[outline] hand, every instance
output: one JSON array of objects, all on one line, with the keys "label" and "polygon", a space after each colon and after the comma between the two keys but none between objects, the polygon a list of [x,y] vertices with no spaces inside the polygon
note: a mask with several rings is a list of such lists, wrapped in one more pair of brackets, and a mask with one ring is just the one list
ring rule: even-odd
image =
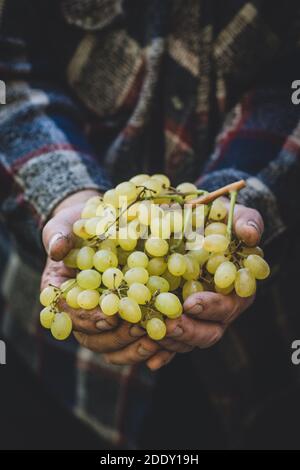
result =
[{"label": "hand", "polygon": [[[221,339],[229,325],[254,302],[254,296],[247,298],[240,298],[234,293],[227,296],[212,292],[202,292],[190,296],[184,303],[184,314],[179,319],[173,320],[167,320],[167,335],[165,339],[160,342],[161,346],[169,351],[178,352],[187,352],[196,347],[201,348],[207,348],[212,346]],[[249,246],[255,246],[259,243],[264,227],[263,221],[260,215],[256,210],[240,205],[236,205],[234,216],[234,230],[239,239]],[[159,369],[163,364],[157,356],[150,359],[147,364],[152,369]]]}]

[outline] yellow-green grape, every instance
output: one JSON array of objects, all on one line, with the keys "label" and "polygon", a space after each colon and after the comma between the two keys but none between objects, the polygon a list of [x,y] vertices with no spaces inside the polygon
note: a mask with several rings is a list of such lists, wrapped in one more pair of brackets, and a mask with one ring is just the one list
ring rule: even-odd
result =
[{"label": "yellow-green grape", "polygon": [[218,198],[212,204],[211,209],[209,214],[209,218],[213,220],[218,221],[222,220],[226,217],[227,213],[227,209],[226,206],[222,200]]},{"label": "yellow-green grape", "polygon": [[72,321],[68,313],[64,312],[56,313],[54,319],[51,325],[51,332],[54,338],[58,340],[64,340],[68,338],[71,333],[72,329]]},{"label": "yellow-green grape", "polygon": [[72,249],[65,257],[63,260],[63,261],[65,265],[66,266],[70,268],[77,268],[77,257],[79,250],[80,249]]},{"label": "yellow-green grape", "polygon": [[100,250],[95,253],[93,260],[94,266],[98,271],[103,272],[107,269],[113,267],[117,267],[118,265],[118,259],[114,252],[104,249],[106,250]]},{"label": "yellow-green grape", "polygon": [[123,266],[127,264],[127,260],[129,256],[132,253],[129,251],[125,251],[120,247],[118,247],[117,250],[117,255],[119,264]]},{"label": "yellow-green grape", "polygon": [[137,218],[138,212],[138,210],[140,202],[137,202],[129,206],[127,210],[124,214],[125,218],[126,216],[127,221],[131,221]]},{"label": "yellow-green grape", "polygon": [[256,289],[256,281],[254,277],[251,273],[247,268],[243,268],[239,270],[238,269],[235,281],[235,290],[238,296],[241,297],[247,297],[251,296],[255,293]]},{"label": "yellow-green grape", "polygon": [[143,184],[145,180],[149,179],[151,177],[147,174],[140,174],[135,176],[130,179],[130,182],[134,183],[137,186],[139,186]]},{"label": "yellow-green grape", "polygon": [[85,227],[86,219],[80,219],[73,223],[73,233],[80,238],[85,239],[91,238],[90,237],[90,235],[86,232]]},{"label": "yellow-green grape", "polygon": [[140,223],[146,226],[150,225],[151,219],[151,208],[152,204],[154,206],[150,201],[145,201],[140,203],[137,212],[137,217]]},{"label": "yellow-green grape", "polygon": [[115,189],[110,189],[104,193],[103,200],[104,203],[113,207],[118,208],[119,206],[119,199]]},{"label": "yellow-green grape", "polygon": [[80,307],[77,300],[78,299],[78,295],[84,290],[82,288],[78,286],[74,286],[67,294],[66,297],[66,301],[69,306],[74,309],[76,309],[80,308]]},{"label": "yellow-green grape", "polygon": [[202,249],[203,245],[204,239],[203,235],[198,233],[190,233],[188,237],[187,237],[185,249],[191,251],[198,250]]},{"label": "yellow-green grape", "polygon": [[[170,232],[175,233],[181,233],[183,230],[183,218],[182,211],[174,210],[170,211],[168,211],[165,217],[167,221],[169,229]],[[170,238],[168,237],[162,237],[165,238]]]},{"label": "yellow-green grape", "polygon": [[153,237],[149,237],[151,238],[148,238],[145,244],[145,248],[148,253],[152,256],[156,257],[160,257],[164,256],[168,253],[169,247],[168,243],[166,240],[158,238]]},{"label": "yellow-green grape", "polygon": [[96,213],[97,205],[93,204],[86,204],[83,209],[81,213],[81,218],[84,219],[88,219],[94,217],[95,217]]},{"label": "yellow-green grape", "polygon": [[158,196],[162,190],[163,189],[162,186],[163,186],[162,182],[156,179],[151,179],[153,178],[150,179],[145,181],[143,184],[146,190],[145,191],[145,197],[149,197]]},{"label": "yellow-green grape", "polygon": [[206,235],[204,236],[214,235],[212,234],[226,235],[227,229],[227,225],[221,222],[212,222],[206,226],[204,234]]},{"label": "yellow-green grape", "polygon": [[215,291],[218,293],[225,295],[229,295],[234,289],[234,283],[232,284],[226,288],[219,288],[219,287],[215,285]]},{"label": "yellow-green grape", "polygon": [[146,254],[140,251],[133,251],[129,256],[127,260],[127,265],[128,263],[129,268],[140,267],[147,268],[149,261],[149,259]]},{"label": "yellow-green grape", "polygon": [[104,239],[99,245],[99,249],[102,250],[102,249],[109,250],[113,252],[117,255],[117,244],[116,240],[110,239]]},{"label": "yellow-green grape", "polygon": [[133,299],[139,304],[143,305],[150,301],[151,299],[151,293],[148,287],[143,284],[136,282],[131,284],[128,290],[127,295],[128,297]]},{"label": "yellow-green grape", "polygon": [[86,201],[87,206],[88,205],[94,205],[98,206],[102,201],[102,196],[98,195],[96,195],[91,197]]},{"label": "yellow-green grape", "polygon": [[186,281],[194,280],[198,279],[200,275],[200,268],[198,263],[192,256],[188,255],[184,255],[184,256],[186,263],[186,268],[182,276]]},{"label": "yellow-green grape", "polygon": [[162,216],[164,217],[156,217],[152,218],[150,225],[151,232],[152,236],[157,237],[164,239],[169,239],[171,234],[170,223],[170,222],[167,216]]},{"label": "yellow-green grape", "polygon": [[89,289],[85,289],[87,290],[84,290],[78,295],[77,300],[79,307],[86,310],[94,309],[95,308],[99,305],[100,295],[98,291]]},{"label": "yellow-green grape", "polygon": [[61,292],[61,296],[62,298],[66,298],[67,293],[70,288],[75,286],[76,284],[76,279],[72,278],[74,279],[69,279],[63,282],[60,287]]},{"label": "yellow-green grape", "polygon": [[103,313],[108,316],[111,316],[117,313],[119,309],[120,300],[118,296],[113,293],[109,293],[103,296],[104,297],[101,296],[100,302],[100,306]]},{"label": "yellow-green grape", "polygon": [[211,274],[215,274],[216,271],[219,266],[223,263],[227,261],[227,259],[224,254],[215,254],[211,256],[210,256],[207,262],[206,267],[207,271]]},{"label": "yellow-green grape", "polygon": [[178,191],[184,193],[193,193],[196,197],[198,189],[194,184],[187,182],[185,182],[180,184],[176,187],[177,192]]},{"label": "yellow-green grape", "polygon": [[230,261],[225,261],[219,265],[215,273],[214,277],[214,281],[217,287],[225,289],[226,288],[227,288],[234,283],[237,274],[237,270],[235,264]]},{"label": "yellow-green grape", "polygon": [[45,307],[40,313],[40,322],[43,327],[47,329],[50,329],[53,321],[54,319],[55,314],[52,308],[48,306],[49,307]]},{"label": "yellow-green grape", "polygon": [[210,254],[203,248],[201,248],[197,250],[192,250],[188,252],[188,254],[196,259],[196,260],[199,264],[201,266],[206,263],[206,262],[209,258]]},{"label": "yellow-green grape", "polygon": [[45,288],[44,288],[40,294],[40,302],[44,307],[48,307],[55,299],[56,298],[58,293],[59,293],[59,289],[53,286],[50,286],[50,285]]},{"label": "yellow-green grape", "polygon": [[163,292],[168,292],[170,288],[169,282],[165,279],[162,277],[154,275],[152,275],[151,277],[150,275],[148,282],[147,281],[147,286],[151,293],[152,294],[153,294],[158,291]]},{"label": "yellow-green grape", "polygon": [[226,251],[229,245],[229,239],[223,235],[215,234],[208,236],[204,238],[203,247],[205,250],[214,253],[218,253]]},{"label": "yellow-green grape", "polygon": [[248,268],[255,278],[261,280],[265,279],[269,276],[270,272],[270,268],[267,262],[261,257],[255,254],[251,254],[244,260],[244,264],[245,268]]},{"label": "yellow-green grape", "polygon": [[116,289],[119,287],[123,280],[124,275],[123,274],[121,270],[117,268],[108,268],[102,275],[102,282],[107,288],[112,289]]},{"label": "yellow-green grape", "polygon": [[77,278],[76,278],[78,286],[82,288],[83,289],[96,289],[100,286],[101,282],[101,275],[98,271],[90,269],[89,269],[81,271],[77,274]]},{"label": "yellow-green grape", "polygon": [[180,285],[181,281],[181,277],[179,276],[175,276],[169,272],[168,268],[163,274],[162,277],[168,281],[169,285],[169,290],[172,291],[177,290]]},{"label": "yellow-green grape", "polygon": [[137,323],[141,320],[142,316],[142,313],[139,304],[133,299],[128,297],[124,297],[120,299],[119,310],[119,314],[122,319],[127,321],[130,323]]},{"label": "yellow-green grape", "polygon": [[96,216],[99,217],[103,217],[105,215],[107,208],[107,207],[102,201],[97,207],[96,212]]},{"label": "yellow-green grape", "polygon": [[196,280],[191,280],[185,282],[182,289],[182,296],[184,301],[191,295],[196,293],[204,291],[204,288],[202,283]]},{"label": "yellow-green grape", "polygon": [[206,212],[205,208],[208,207],[203,205],[199,205],[193,210],[192,215],[192,226],[195,228],[200,228],[204,227],[204,225]]},{"label": "yellow-green grape", "polygon": [[130,285],[137,282],[138,283],[145,284],[148,282],[149,276],[148,271],[144,268],[140,267],[136,267],[134,268],[130,268],[125,274],[124,278],[128,285]]},{"label": "yellow-green grape", "polygon": [[156,297],[155,302],[155,306],[157,310],[165,315],[170,318],[175,318],[179,317],[182,313],[183,309],[179,299],[175,294],[168,292],[166,293],[161,293]]},{"label": "yellow-green grape", "polygon": [[163,339],[166,335],[166,326],[163,320],[159,319],[161,318],[154,317],[147,321],[146,326],[146,330],[149,337],[154,340],[158,341]]},{"label": "yellow-green grape", "polygon": [[121,197],[126,198],[128,203],[132,202],[136,199],[138,194],[137,192],[136,185],[132,182],[127,181],[129,182],[123,182],[116,186],[115,190],[118,197],[121,198]]},{"label": "yellow-green grape", "polygon": [[153,275],[159,276],[163,274],[167,268],[167,264],[164,258],[162,257],[157,257],[151,259],[148,264],[147,269],[150,276]]},{"label": "yellow-green grape", "polygon": [[262,249],[258,246],[254,247],[243,246],[239,251],[243,254],[245,255],[249,255],[254,254],[259,256],[263,258],[264,257],[264,253]]},{"label": "yellow-green grape", "polygon": [[125,251],[133,251],[136,247],[137,243],[137,239],[122,238],[122,237],[118,239],[120,247]]},{"label": "yellow-green grape", "polygon": [[81,270],[91,269],[94,266],[93,259],[95,252],[93,248],[86,246],[87,247],[82,247],[79,251],[77,255],[77,267]]},{"label": "yellow-green grape", "polygon": [[175,276],[182,276],[186,270],[187,266],[187,263],[185,258],[184,255],[178,253],[174,253],[170,256],[169,256],[167,265],[170,273]]},{"label": "yellow-green grape", "polygon": [[85,229],[86,231],[89,235],[91,237],[95,236],[97,232],[97,226],[101,219],[98,217],[94,217],[87,219],[85,225]]},{"label": "yellow-green grape", "polygon": [[166,175],[162,174],[155,174],[151,176],[151,179],[154,179],[159,181],[163,184],[164,188],[169,188],[171,184],[170,180]]}]

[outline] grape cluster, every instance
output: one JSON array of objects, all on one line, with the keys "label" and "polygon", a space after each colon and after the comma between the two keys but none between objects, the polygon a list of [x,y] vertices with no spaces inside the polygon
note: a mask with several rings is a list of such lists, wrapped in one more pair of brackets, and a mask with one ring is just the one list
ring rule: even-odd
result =
[{"label": "grape cluster", "polygon": [[[99,196],[92,197],[87,201],[79,219],[74,224],[73,229],[77,242],[76,247],[63,259],[66,266],[77,270],[76,278],[67,280],[60,286],[49,285],[41,292],[40,301],[44,307],[39,316],[43,327],[50,329],[53,336],[60,340],[66,339],[72,331],[72,322],[68,313],[59,310],[59,301],[62,297],[70,308],[92,310],[99,306],[106,316],[118,315],[127,322],[142,325],[153,340],[161,340],[166,334],[165,318],[177,319],[183,312],[182,302],[192,294],[204,291],[213,291],[227,295],[234,291],[241,297],[252,296],[256,290],[256,280],[268,277],[270,270],[260,247],[247,247],[232,234],[233,212],[237,194],[236,190],[230,191],[230,202],[226,203],[222,197],[213,198],[214,193],[210,194],[209,203],[204,202],[208,193],[189,183],[183,183],[176,187],[172,187],[168,177],[160,174],[151,176],[145,174],[134,177]],[[223,194],[219,189],[215,195]],[[223,188],[225,195],[228,188]]]}]

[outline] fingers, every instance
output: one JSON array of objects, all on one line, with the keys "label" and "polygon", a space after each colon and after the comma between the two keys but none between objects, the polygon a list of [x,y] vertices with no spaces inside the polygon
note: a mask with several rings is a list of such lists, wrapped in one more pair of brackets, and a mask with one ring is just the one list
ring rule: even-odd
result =
[{"label": "fingers", "polygon": [[[120,350],[106,354],[105,357],[107,362],[117,365],[133,365],[142,362],[144,362],[154,355],[160,348],[159,344],[146,337],[144,337],[139,340],[135,342]],[[167,354],[170,355],[171,353]]]},{"label": "fingers", "polygon": [[183,306],[185,313],[193,315],[198,319],[200,319],[215,322],[219,322],[224,325],[230,324],[237,316],[251,305],[254,300],[254,296],[246,298],[242,298],[233,293],[229,295],[224,295],[212,292],[201,292],[192,295],[186,299]]},{"label": "fingers", "polygon": [[115,329],[111,331],[95,334],[90,335],[79,332],[73,332],[78,342],[84,347],[93,351],[101,353],[107,353],[119,350],[124,348],[146,334],[145,330],[135,325],[131,325],[125,322],[121,322],[119,326]]},{"label": "fingers", "polygon": [[177,352],[169,352],[171,351],[161,350],[163,351],[159,351],[150,358],[146,363],[149,368],[154,371],[157,370],[166,365],[175,357],[176,353]]},{"label": "fingers", "polygon": [[77,277],[76,276],[76,270],[66,267],[63,262],[54,262],[48,258],[46,264],[41,280],[41,289],[44,289],[47,285],[51,284],[59,287],[65,280]]},{"label": "fingers", "polygon": [[234,230],[238,238],[245,242],[249,246],[255,246],[259,244],[262,235],[264,230],[264,225],[263,220],[259,212],[254,209],[249,208],[242,205],[237,204],[235,208],[234,215]]}]

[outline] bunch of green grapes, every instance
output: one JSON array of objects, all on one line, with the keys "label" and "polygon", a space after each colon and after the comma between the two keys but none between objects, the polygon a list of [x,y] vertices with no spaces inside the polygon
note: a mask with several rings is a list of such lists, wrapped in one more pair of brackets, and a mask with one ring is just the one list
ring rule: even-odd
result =
[{"label": "bunch of green grapes", "polygon": [[178,318],[182,313],[184,300],[192,294],[208,290],[227,295],[233,291],[242,297],[252,296],[256,290],[256,279],[266,279],[270,271],[260,247],[248,248],[235,238],[232,232],[232,220],[237,191],[232,191],[230,207],[219,197],[207,204],[194,205],[190,202],[207,193],[190,183],[183,183],[173,189],[167,176],[159,174],[151,176],[143,174],[134,177],[99,196],[92,197],[87,201],[79,219],[74,223],[73,231],[77,239],[77,246],[63,259],[66,266],[77,270],[76,278],[67,280],[60,286],[49,285],[41,292],[40,300],[44,308],[40,314],[41,325],[50,330],[55,339],[65,340],[72,332],[72,322],[68,313],[60,311],[59,302],[62,297],[70,308],[89,310],[99,307],[106,316],[117,315],[126,322],[142,325],[153,340],[161,340],[166,334],[165,320]]}]

